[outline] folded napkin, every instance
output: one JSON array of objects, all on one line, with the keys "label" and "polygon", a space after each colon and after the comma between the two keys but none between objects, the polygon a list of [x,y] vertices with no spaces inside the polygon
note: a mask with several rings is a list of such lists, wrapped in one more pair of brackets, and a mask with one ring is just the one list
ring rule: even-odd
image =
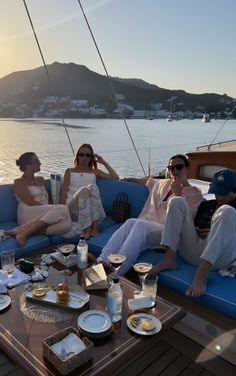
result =
[{"label": "folded napkin", "polygon": [[144,296],[136,298],[132,299],[129,299],[128,302],[129,309],[133,311],[139,309],[145,308],[149,308],[153,306],[153,302],[151,297],[149,296]]},{"label": "folded napkin", "polygon": [[2,285],[4,285],[9,288],[13,288],[14,287],[27,282],[31,279],[31,276],[24,273],[15,267],[14,269],[13,276],[9,277],[7,273],[5,271],[1,270],[0,271],[0,280]]},{"label": "folded napkin", "polygon": [[64,360],[66,360],[82,351],[86,348],[86,346],[82,340],[74,333],[69,333],[66,337],[59,342],[56,343],[51,346],[51,349]]},{"label": "folded napkin", "polygon": [[232,278],[236,276],[236,260],[227,267],[223,269],[220,269],[218,272],[220,275],[224,277],[227,276]]},{"label": "folded napkin", "polygon": [[7,289],[5,285],[0,282],[0,294],[4,294],[7,293]]}]

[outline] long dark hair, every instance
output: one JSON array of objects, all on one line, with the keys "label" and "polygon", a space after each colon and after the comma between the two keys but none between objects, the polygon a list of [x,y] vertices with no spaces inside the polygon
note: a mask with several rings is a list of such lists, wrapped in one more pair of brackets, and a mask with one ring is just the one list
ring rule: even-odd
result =
[{"label": "long dark hair", "polygon": [[26,152],[22,154],[19,158],[19,159],[16,160],[16,165],[20,167],[18,168],[23,172],[24,172],[27,164],[28,166],[31,162],[33,156],[35,156],[35,153],[33,152]]},{"label": "long dark hair", "polygon": [[177,154],[173,156],[172,156],[169,161],[169,163],[174,159],[178,158],[182,160],[184,163],[185,167],[190,167],[190,163],[188,159],[185,155],[181,154]]},{"label": "long dark hair", "polygon": [[94,152],[92,146],[89,144],[86,143],[79,145],[76,152],[75,157],[73,163],[74,161],[74,165],[76,168],[79,164],[79,154],[81,149],[85,147],[86,148],[88,148],[92,156],[89,161],[88,166],[93,169],[97,169],[97,163],[94,158]]}]

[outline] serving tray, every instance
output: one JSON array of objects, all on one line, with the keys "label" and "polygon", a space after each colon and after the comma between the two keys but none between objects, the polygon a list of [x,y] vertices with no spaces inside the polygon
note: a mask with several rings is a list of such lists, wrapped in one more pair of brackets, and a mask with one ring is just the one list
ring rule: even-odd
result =
[{"label": "serving tray", "polygon": [[32,284],[29,284],[25,286],[24,295],[27,299],[37,301],[37,302],[55,305],[62,308],[77,310],[82,308],[83,306],[89,302],[89,294],[82,289],[78,289],[78,287],[76,286],[70,286],[70,300],[66,303],[59,303],[57,300],[57,291],[56,287],[49,287],[47,290],[46,295],[39,297],[34,296],[32,290]]}]

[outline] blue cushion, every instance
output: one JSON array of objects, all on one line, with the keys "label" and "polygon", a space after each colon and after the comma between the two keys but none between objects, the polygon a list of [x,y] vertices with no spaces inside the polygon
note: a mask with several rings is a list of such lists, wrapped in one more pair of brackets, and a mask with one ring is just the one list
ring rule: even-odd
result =
[{"label": "blue cushion", "polygon": [[4,250],[15,250],[15,252],[16,258],[20,258],[32,254],[32,253],[47,247],[50,245],[50,241],[48,237],[45,235],[34,235],[36,236],[31,236],[29,239],[28,238],[24,247],[19,247],[15,238],[16,237],[11,237],[6,239],[1,242],[0,243],[0,252]]},{"label": "blue cushion", "polygon": [[17,214],[16,216],[17,208],[17,202],[14,193],[13,185],[12,184],[8,184],[6,185],[0,185],[0,228],[2,228],[1,222],[17,221],[16,220]]},{"label": "blue cushion", "polygon": [[[220,276],[218,272],[209,272],[207,293],[198,298],[190,298],[206,305],[214,310],[214,309],[235,319],[236,319],[236,278],[224,277]],[[180,255],[177,255],[178,265],[178,270],[167,270],[159,273],[159,283],[185,296],[186,289],[190,286],[197,268],[188,264],[184,261]],[[151,262],[152,264],[156,264],[162,259],[163,255],[154,250],[146,250],[139,255],[138,260],[139,261]]]},{"label": "blue cushion", "polygon": [[89,238],[88,243],[89,247],[89,251],[95,255],[97,258],[101,252],[101,250],[108,241],[112,235],[121,225],[120,223],[116,223],[112,225],[103,230],[103,232],[98,236]]},{"label": "blue cushion", "polygon": [[101,198],[104,209],[107,215],[112,215],[112,206],[113,202],[116,198],[118,193],[122,192],[126,192],[128,196],[129,204],[130,202],[131,208],[130,217],[138,217],[149,194],[148,190],[146,186],[140,184],[114,180],[98,179],[97,185],[100,191]]}]

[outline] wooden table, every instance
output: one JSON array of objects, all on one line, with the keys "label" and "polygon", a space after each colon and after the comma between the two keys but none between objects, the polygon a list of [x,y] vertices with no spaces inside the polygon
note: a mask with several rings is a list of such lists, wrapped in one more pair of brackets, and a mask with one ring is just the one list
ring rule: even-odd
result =
[{"label": "wooden table", "polygon": [[[30,319],[20,311],[20,307],[19,300],[25,287],[21,285],[9,291],[9,294],[12,300],[9,308],[0,313],[0,348],[28,375],[58,375],[58,371],[43,357],[43,340],[58,331],[72,325],[77,329],[77,321],[79,313],[75,313],[72,320],[62,322],[50,323],[46,323]],[[125,278],[121,278],[121,282],[123,291],[123,317],[121,322],[115,324],[113,330],[112,334],[105,338],[93,340],[94,346],[92,360],[82,366],[69,375],[112,375],[125,361],[127,365],[139,352],[142,357],[142,350],[149,348],[153,350],[159,339],[158,334],[151,336],[140,336],[132,332],[127,328],[126,321],[130,313],[128,309],[127,300],[133,297],[133,291],[137,286]],[[157,296],[156,307],[147,311],[158,317],[162,323],[162,331],[170,327],[183,317],[185,313],[183,309]],[[90,296],[89,308],[105,310],[107,291],[101,290],[92,290]],[[60,271],[62,267],[57,262],[50,268],[47,282],[55,284],[61,282],[62,278]],[[73,273],[69,278],[70,284],[81,283],[82,279],[81,273],[74,268]]]}]

